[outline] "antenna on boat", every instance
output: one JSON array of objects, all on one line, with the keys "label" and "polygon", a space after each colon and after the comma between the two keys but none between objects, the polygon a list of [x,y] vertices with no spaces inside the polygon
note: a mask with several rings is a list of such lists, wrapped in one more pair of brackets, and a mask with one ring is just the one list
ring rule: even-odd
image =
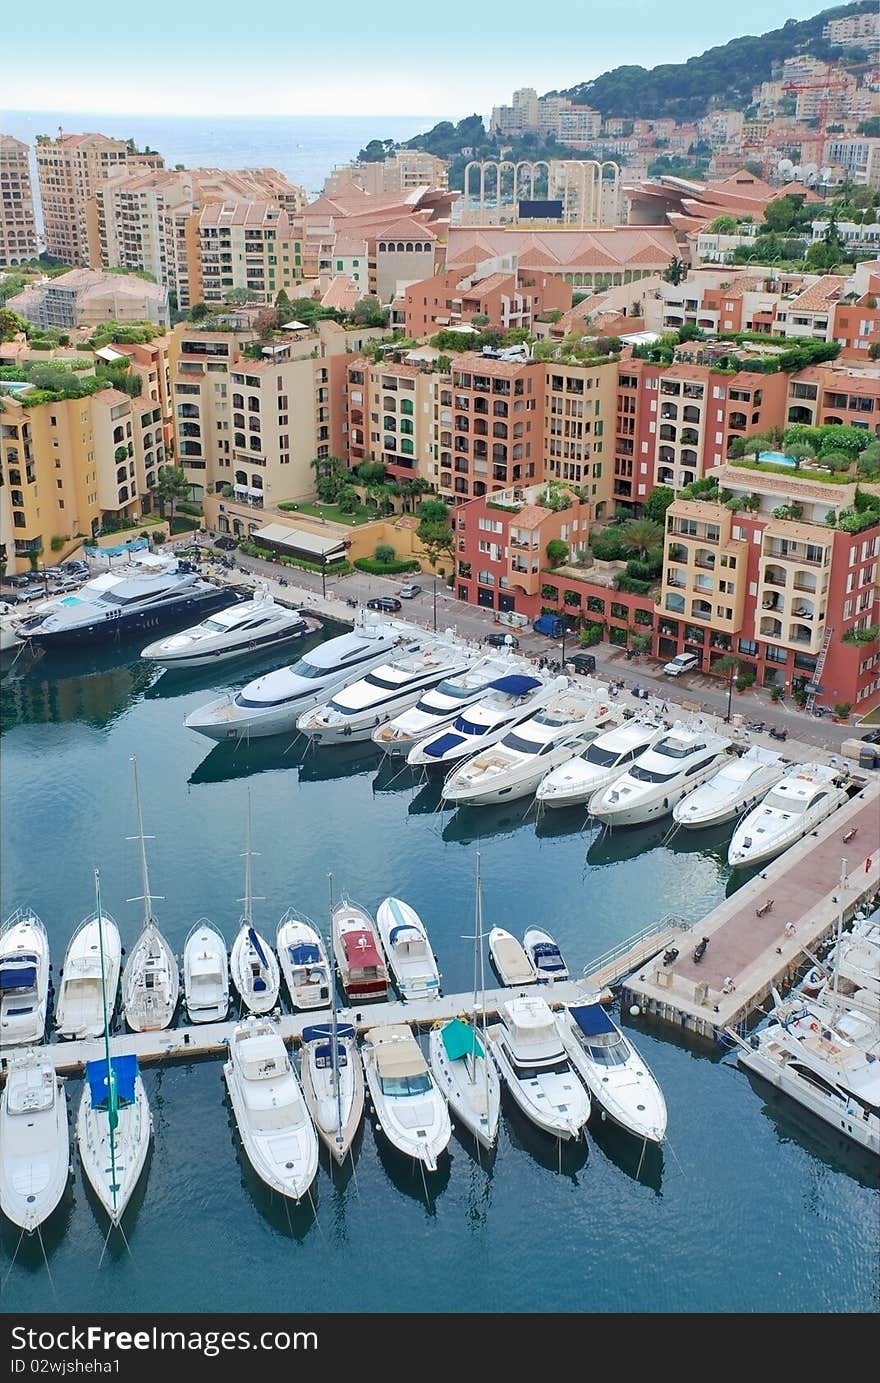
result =
[{"label": "antenna on boat", "polygon": [[342,1114],[341,1085],[339,1077],[338,1054],[335,955],[332,942],[333,880],[332,872],[328,872],[328,885],[331,935],[330,940],[330,963],[329,983],[331,1002],[331,1053],[333,1086],[336,1100],[336,1116],[337,1120],[335,1135],[337,1145],[342,1144]]},{"label": "antenna on boat", "polygon": [[252,891],[252,869],[251,860],[257,852],[251,851],[252,828],[251,795],[250,787],[247,792],[246,837],[246,847],[244,852],[245,864],[245,897],[238,900],[244,904],[243,919],[250,928],[253,924],[252,909],[254,898]]},{"label": "antenna on boat", "polygon": [[128,902],[137,901],[142,901],[144,905],[144,926],[154,925],[155,920],[152,913],[152,901],[163,901],[163,896],[150,894],[145,844],[146,840],[155,838],[144,836],[140,799],[137,760],[135,756],[131,756],[130,761],[133,765],[134,777],[136,810],[138,827],[138,835],[127,838],[127,840],[139,840],[142,884],[142,895],[127,899]]},{"label": "antenna on boat", "polygon": [[103,1022],[104,1050],[107,1073],[109,1138],[111,1165],[111,1189],[114,1213],[116,1208],[118,1186],[116,1173],[114,1132],[118,1124],[118,1108],[116,1084],[116,1077],[111,1062],[109,1042],[109,1025],[107,1007],[107,995],[103,931],[104,922],[101,904],[100,883],[100,872],[96,866],[94,873],[101,973],[102,1010]]}]

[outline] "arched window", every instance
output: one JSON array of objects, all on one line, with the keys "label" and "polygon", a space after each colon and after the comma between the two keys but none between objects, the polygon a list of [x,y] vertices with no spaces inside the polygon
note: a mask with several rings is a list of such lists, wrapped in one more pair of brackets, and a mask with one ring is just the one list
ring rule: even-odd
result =
[{"label": "arched window", "polygon": [[400,442],[400,450],[405,454],[410,455],[414,455],[414,446],[413,441],[408,438],[402,438]]},{"label": "arched window", "polygon": [[244,396],[240,393],[234,393],[232,397],[232,404],[233,408],[242,409],[244,408]]},{"label": "arched window", "polygon": [[124,430],[122,426],[117,426],[113,432],[113,439],[114,443],[122,443],[124,440]]},{"label": "arched window", "polygon": [[244,414],[240,412],[233,413],[233,427],[244,428],[245,426],[245,419]]},{"label": "arched window", "polygon": [[238,448],[246,448],[246,435],[242,432],[236,432],[234,435],[234,446]]},{"label": "arched window", "polygon": [[252,435],[249,440],[249,447],[252,451],[259,452],[261,451],[261,438],[257,435]]},{"label": "arched window", "polygon": [[242,470],[237,470],[235,473],[235,483],[241,485],[247,485],[247,473]]},{"label": "arched window", "polygon": [[400,428],[401,433],[409,434],[413,434],[414,430],[414,425],[412,421],[408,419],[401,419]]}]

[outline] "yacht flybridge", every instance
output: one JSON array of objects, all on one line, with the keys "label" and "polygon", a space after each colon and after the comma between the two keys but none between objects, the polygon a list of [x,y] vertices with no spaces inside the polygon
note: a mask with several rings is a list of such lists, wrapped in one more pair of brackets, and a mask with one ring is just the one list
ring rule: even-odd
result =
[{"label": "yacht flybridge", "polygon": [[549,680],[536,675],[530,665],[526,663],[515,671],[509,671],[492,683],[485,696],[458,714],[451,725],[416,743],[407,754],[407,763],[412,766],[445,768],[500,740],[509,729],[530,717],[556,693],[568,685],[568,679],[561,676]]},{"label": "yacht flybridge", "polygon": [[694,790],[717,770],[730,750],[730,741],[720,735],[677,722],[656,743],[641,754],[620,778],[592,795],[589,802],[589,813],[601,821],[614,826],[646,822],[669,814],[678,801]]},{"label": "yacht flybridge", "polygon": [[211,665],[250,653],[262,652],[304,637],[320,628],[319,621],[275,601],[266,583],[261,582],[250,601],[239,601],[218,610],[198,624],[150,644],[142,650],[141,657],[169,669],[185,669]]},{"label": "yacht flybridge", "polygon": [[422,694],[416,704],[374,729],[372,733],[372,740],[390,756],[406,755],[415,744],[451,724],[460,713],[483,696],[497,679],[509,669],[509,656],[492,654],[466,666],[460,673],[445,679]]}]

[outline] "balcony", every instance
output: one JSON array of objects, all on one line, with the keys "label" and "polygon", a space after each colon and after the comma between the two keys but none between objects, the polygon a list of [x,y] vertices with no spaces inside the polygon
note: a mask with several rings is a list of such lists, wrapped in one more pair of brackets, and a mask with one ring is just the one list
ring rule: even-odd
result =
[{"label": "balcony", "polygon": [[772,611],[782,615],[785,611],[785,599],[776,592],[772,592],[765,595],[762,600],[762,609],[765,611]]},{"label": "balcony", "polygon": [[765,570],[763,577],[763,583],[766,585],[785,587],[787,583],[787,573],[785,569],[781,567],[768,565]]},{"label": "balcony", "polygon": [[699,424],[701,419],[701,410],[693,405],[686,405],[683,410],[683,420],[686,422]]},{"label": "balcony", "polygon": [[712,616],[712,606],[710,602],[700,599],[694,599],[692,601],[690,614],[691,618],[709,621]]},{"label": "balcony", "polygon": [[763,638],[778,640],[782,637],[782,631],[783,627],[780,619],[765,616],[761,618],[759,626],[759,634]]},{"label": "balcony", "polygon": [[815,631],[807,625],[801,624],[790,624],[788,642],[795,645],[805,647],[811,647],[816,637]]},{"label": "balcony", "polygon": [[708,549],[702,548],[696,548],[694,556],[694,561],[696,566],[713,570],[715,566],[715,553]]}]

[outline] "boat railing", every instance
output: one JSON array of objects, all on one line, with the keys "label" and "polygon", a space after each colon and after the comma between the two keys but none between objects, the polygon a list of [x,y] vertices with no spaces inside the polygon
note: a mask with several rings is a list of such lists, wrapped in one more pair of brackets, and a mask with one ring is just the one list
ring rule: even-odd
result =
[{"label": "boat railing", "polygon": [[657,952],[656,938],[658,934],[672,930],[690,931],[693,924],[680,915],[668,914],[659,920],[619,943],[589,963],[582,971],[582,977],[587,978],[612,966],[617,961],[625,957],[627,962],[625,970],[621,972],[621,976],[639,967],[644,961]]}]

